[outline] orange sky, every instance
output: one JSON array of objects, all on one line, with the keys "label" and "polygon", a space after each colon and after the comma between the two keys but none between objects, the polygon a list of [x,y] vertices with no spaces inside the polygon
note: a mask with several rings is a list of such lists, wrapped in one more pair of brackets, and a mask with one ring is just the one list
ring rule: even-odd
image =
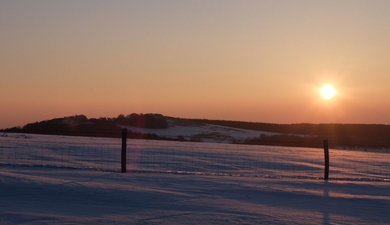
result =
[{"label": "orange sky", "polygon": [[[64,1],[6,1],[0,1],[0,128],[21,125],[29,122],[77,114],[84,114],[91,117],[115,116],[119,114],[156,112],[167,115],[194,118],[226,119],[282,123],[311,122],[376,123],[390,123],[390,28],[390,1],[347,0],[333,1],[183,1],[179,0],[163,1],[78,1],[74,0]],[[337,89],[337,96],[328,102],[319,96],[319,88],[326,83],[333,84]]]}]

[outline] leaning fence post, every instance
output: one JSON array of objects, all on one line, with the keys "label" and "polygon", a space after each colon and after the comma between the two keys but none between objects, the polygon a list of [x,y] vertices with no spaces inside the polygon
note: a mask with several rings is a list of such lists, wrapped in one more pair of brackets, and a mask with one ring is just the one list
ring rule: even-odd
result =
[{"label": "leaning fence post", "polygon": [[126,156],[127,140],[127,129],[123,128],[125,129],[122,129],[122,143],[121,160],[121,171],[122,173],[126,173],[127,169],[126,164]]},{"label": "leaning fence post", "polygon": [[324,180],[328,180],[329,178],[329,147],[328,140],[324,140],[323,142],[324,152],[325,161],[324,176]]}]

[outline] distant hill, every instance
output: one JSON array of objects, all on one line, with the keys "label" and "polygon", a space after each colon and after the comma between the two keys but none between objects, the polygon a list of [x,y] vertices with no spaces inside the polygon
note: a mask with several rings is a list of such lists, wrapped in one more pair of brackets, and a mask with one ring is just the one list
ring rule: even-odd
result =
[{"label": "distant hill", "polygon": [[374,124],[311,124],[307,123],[293,124],[282,124],[262,123],[233,121],[210,120],[192,120],[199,122],[245,129],[257,130],[280,133],[279,135],[269,136],[264,136],[245,141],[249,144],[268,144],[283,143],[290,146],[315,146],[324,139],[330,140],[333,146],[343,147],[382,148],[390,148],[390,125]]},{"label": "distant hill", "polygon": [[88,118],[83,115],[77,115],[68,117],[58,118],[28,124],[22,127],[17,127],[0,130],[2,132],[46,134],[103,137],[120,137],[121,129],[126,128],[129,130],[129,138],[169,140],[188,141],[217,142],[247,144],[296,146],[315,147],[321,147],[323,139],[327,139],[331,142],[331,147],[368,149],[375,148],[390,148],[390,125],[368,124],[310,124],[306,123],[298,124],[284,124],[262,123],[234,121],[196,119],[187,119],[170,117],[159,114],[130,114],[126,116],[124,114],[114,118]]},{"label": "distant hill", "polygon": [[[164,116],[157,114],[131,114],[127,116],[121,115],[115,118],[108,118],[104,117],[98,118],[90,118],[90,119],[83,115],[78,115],[42,121],[28,124],[22,127],[15,127],[2,130],[0,131],[4,132],[26,133],[41,134],[66,135],[81,136],[106,137],[119,137],[121,133],[121,126],[126,126],[147,128],[154,129],[163,129],[168,127],[166,119]],[[159,138],[153,135],[131,133],[130,131],[129,137],[140,138],[157,139]]]}]

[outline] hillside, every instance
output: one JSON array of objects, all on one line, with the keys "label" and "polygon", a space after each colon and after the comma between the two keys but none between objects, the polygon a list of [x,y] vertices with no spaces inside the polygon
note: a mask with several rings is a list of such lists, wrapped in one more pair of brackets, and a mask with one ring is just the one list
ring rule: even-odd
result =
[{"label": "hillside", "polygon": [[127,128],[129,132],[129,138],[165,140],[230,143],[272,145],[319,147],[322,145],[322,140],[329,139],[332,147],[347,148],[358,148],[362,149],[375,148],[390,148],[390,125],[364,124],[310,124],[306,123],[298,124],[279,124],[216,120],[194,119],[187,119],[164,116],[160,114],[130,114],[126,116],[120,115],[114,118],[88,118],[83,115],[79,115],[42,121],[28,124],[22,127],[17,127],[1,130],[1,132],[47,134],[81,136],[106,137],[120,137],[121,129]]}]

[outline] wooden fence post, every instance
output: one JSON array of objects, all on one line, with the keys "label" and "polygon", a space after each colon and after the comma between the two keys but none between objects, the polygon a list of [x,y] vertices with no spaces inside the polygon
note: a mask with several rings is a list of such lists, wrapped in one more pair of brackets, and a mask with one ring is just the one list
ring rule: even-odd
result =
[{"label": "wooden fence post", "polygon": [[328,140],[324,140],[323,142],[324,152],[325,161],[324,176],[324,180],[328,180],[329,178],[329,147]]},{"label": "wooden fence post", "polygon": [[123,129],[122,130],[122,143],[121,160],[121,171],[122,173],[126,173],[127,171],[126,159],[127,151],[126,153],[127,143],[127,129],[125,128]]}]

